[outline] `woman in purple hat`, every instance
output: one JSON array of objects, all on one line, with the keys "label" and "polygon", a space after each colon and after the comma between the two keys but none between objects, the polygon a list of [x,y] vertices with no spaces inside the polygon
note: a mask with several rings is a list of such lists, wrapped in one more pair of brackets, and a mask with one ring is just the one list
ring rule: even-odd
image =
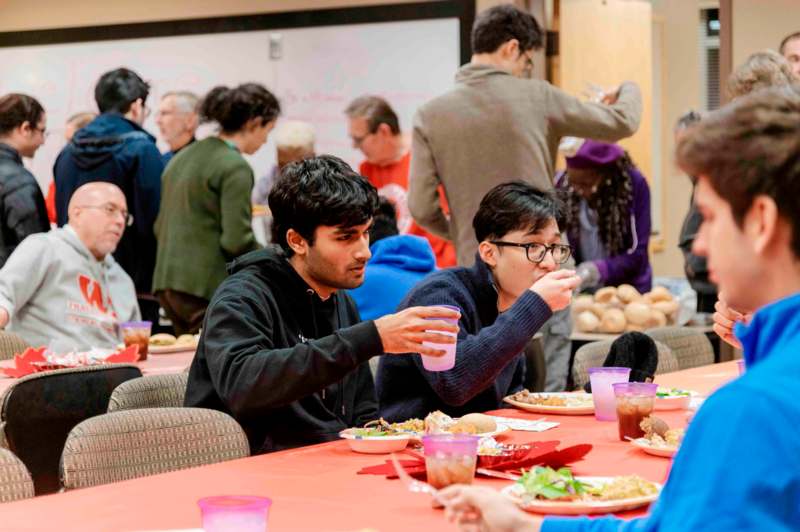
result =
[{"label": "woman in purple hat", "polygon": [[651,227],[650,190],[646,180],[632,162],[627,152],[619,146],[586,139],[573,155],[566,158],[567,169],[559,178],[556,184],[566,204],[566,231],[578,265],[577,271],[583,280],[582,288],[589,289],[605,286],[615,286],[626,283],[634,286],[642,293],[651,290],[652,272],[648,255],[648,246]]}]

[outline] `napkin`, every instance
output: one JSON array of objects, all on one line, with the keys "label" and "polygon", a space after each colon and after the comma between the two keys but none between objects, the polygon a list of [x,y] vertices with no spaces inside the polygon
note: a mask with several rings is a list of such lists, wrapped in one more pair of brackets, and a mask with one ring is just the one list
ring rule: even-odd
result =
[{"label": "napkin", "polygon": [[67,367],[75,367],[87,365],[115,363],[129,363],[136,362],[139,358],[138,345],[132,345],[109,355],[105,358],[91,362],[84,357],[78,362],[65,363],[58,361],[58,355],[54,361],[45,356],[48,347],[32,348],[27,348],[20,354],[14,354],[14,368],[1,368],[2,373],[7,377],[18,378],[36,372]]}]

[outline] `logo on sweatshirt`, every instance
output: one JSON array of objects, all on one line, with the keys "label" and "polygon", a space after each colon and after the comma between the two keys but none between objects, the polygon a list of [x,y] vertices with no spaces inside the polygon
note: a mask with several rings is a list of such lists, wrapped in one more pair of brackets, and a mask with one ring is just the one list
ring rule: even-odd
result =
[{"label": "logo on sweatshirt", "polygon": [[109,311],[110,305],[110,301],[108,301],[108,307],[104,300],[102,288],[100,284],[95,280],[85,275],[81,274],[78,277],[78,282],[81,294],[88,305],[104,314],[110,314],[115,317],[116,317],[114,310]]}]

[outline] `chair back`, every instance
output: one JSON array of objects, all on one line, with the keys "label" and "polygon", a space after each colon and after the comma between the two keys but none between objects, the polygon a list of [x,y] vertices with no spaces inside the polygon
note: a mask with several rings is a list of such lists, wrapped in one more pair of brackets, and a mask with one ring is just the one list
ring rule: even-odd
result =
[{"label": "chair back", "polygon": [[109,413],[86,420],[76,426],[70,433],[65,444],[61,464],[61,475],[64,488],[68,490],[87,487],[225,461],[249,456],[249,445],[244,431],[232,417],[216,410],[180,407],[126,410]]},{"label": "chair back", "polygon": [[714,350],[710,340],[704,333],[683,327],[662,327],[645,331],[645,333],[657,341],[667,345],[675,356],[680,370],[712,364],[714,363]]},{"label": "chair back", "polygon": [[13,501],[34,496],[34,489],[30,474],[24,464],[8,449],[0,449],[0,503]]},{"label": "chair back", "polygon": [[13,333],[1,330],[0,331],[0,360],[4,360],[13,359],[14,355],[22,352],[29,346],[21,337]]},{"label": "chair back", "polygon": [[131,364],[110,364],[48,371],[25,376],[12,385],[4,396],[0,416],[8,448],[18,456],[30,471],[37,495],[59,491],[59,461],[67,435],[74,426],[86,419],[106,412],[112,391],[121,383],[142,375],[138,367]]},{"label": "chair back", "polygon": [[142,377],[129,380],[120,384],[113,392],[108,403],[108,412],[145,408],[172,407],[183,407],[184,400],[188,379],[188,373],[180,373],[176,374],[146,375]]}]

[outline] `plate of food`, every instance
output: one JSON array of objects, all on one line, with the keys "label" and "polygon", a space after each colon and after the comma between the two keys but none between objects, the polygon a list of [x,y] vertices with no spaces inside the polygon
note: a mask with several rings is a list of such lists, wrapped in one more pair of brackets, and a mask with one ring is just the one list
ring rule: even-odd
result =
[{"label": "plate of food", "polygon": [[190,351],[196,351],[198,339],[195,335],[188,334],[184,334],[177,337],[167,333],[158,333],[150,337],[148,349],[149,354],[166,354]]},{"label": "plate of food", "polygon": [[567,515],[602,514],[629,510],[648,505],[657,499],[662,486],[634,475],[613,477],[574,477],[569,468],[554,469],[547,467],[535,467],[524,473],[518,481],[502,489],[501,493],[508,497],[526,511],[544,514]]},{"label": "plate of food", "polygon": [[469,434],[484,437],[494,437],[512,430],[509,426],[498,422],[491,416],[479,413],[474,413],[465,415],[459,418],[453,418],[439,411],[435,411],[427,416],[423,423],[423,433],[418,435],[419,438],[426,434],[438,434],[442,433],[461,434]]},{"label": "plate of food", "polygon": [[390,430],[384,430],[379,426],[356,428],[345,429],[339,433],[340,437],[346,440],[350,448],[355,452],[370,454],[386,454],[403,450],[412,438],[412,434],[395,432]]},{"label": "plate of food", "polygon": [[652,455],[664,457],[671,457],[675,455],[681,443],[684,436],[685,430],[681,428],[670,429],[666,422],[656,416],[650,415],[642,420],[640,427],[644,432],[644,436],[630,441],[633,445]]},{"label": "plate of food", "polygon": [[654,410],[676,410],[689,408],[693,396],[698,394],[692,391],[675,388],[668,388],[659,386],[657,389]]},{"label": "plate of food", "polygon": [[550,392],[534,393],[526,389],[504,398],[505,402],[517,408],[535,413],[569,415],[586,415],[594,413],[594,404],[591,394],[583,392]]}]

